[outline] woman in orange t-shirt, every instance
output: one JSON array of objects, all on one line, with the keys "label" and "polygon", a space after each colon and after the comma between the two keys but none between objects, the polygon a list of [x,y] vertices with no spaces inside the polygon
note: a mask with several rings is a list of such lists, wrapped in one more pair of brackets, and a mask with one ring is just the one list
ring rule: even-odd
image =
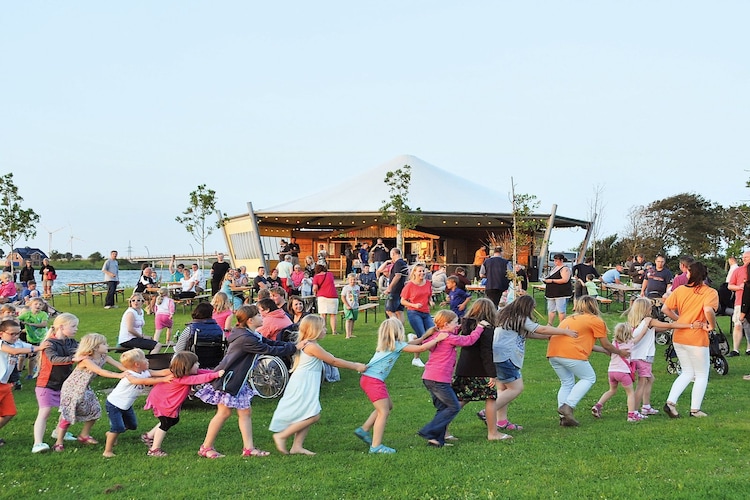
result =
[{"label": "woman in orange t-shirt", "polygon": [[675,329],[673,333],[674,348],[680,362],[682,371],[671,387],[664,410],[670,418],[679,418],[676,403],[682,393],[693,380],[690,415],[697,417],[707,417],[700,409],[707,385],[710,360],[708,331],[713,330],[716,326],[715,310],[719,307],[718,292],[704,283],[707,273],[705,265],[699,262],[693,262],[687,268],[688,281],[686,285],[676,288],[663,304],[662,312],[673,320],[682,323],[700,324],[699,328],[683,329]]},{"label": "woman in orange t-shirt", "polygon": [[[559,328],[573,330],[579,334],[576,338],[560,335],[552,336],[548,344],[547,356],[551,365],[561,381],[561,386],[558,392],[558,412],[560,416],[560,426],[578,426],[579,422],[574,418],[573,411],[577,404],[581,400],[596,381],[596,375],[588,359],[592,351],[615,353],[627,357],[630,352],[615,348],[607,338],[607,328],[600,316],[596,299],[591,296],[582,296],[574,306],[574,313],[566,318],[560,323]],[[602,347],[594,347],[597,339]]]}]

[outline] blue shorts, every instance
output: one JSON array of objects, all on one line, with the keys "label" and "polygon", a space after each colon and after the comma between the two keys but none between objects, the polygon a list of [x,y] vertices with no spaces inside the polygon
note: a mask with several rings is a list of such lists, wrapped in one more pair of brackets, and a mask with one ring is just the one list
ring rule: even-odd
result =
[{"label": "blue shorts", "polygon": [[510,383],[514,381],[522,378],[520,368],[516,367],[509,359],[502,362],[495,363],[497,378],[499,382],[504,383]]},{"label": "blue shorts", "polygon": [[386,301],[386,305],[385,309],[389,312],[396,312],[404,310],[404,306],[401,304],[400,295],[398,296],[389,296]]},{"label": "blue shorts", "polygon": [[123,410],[112,404],[106,400],[105,405],[110,424],[110,432],[118,434],[125,432],[127,430],[137,430],[137,421],[135,412],[132,406],[127,410]]}]

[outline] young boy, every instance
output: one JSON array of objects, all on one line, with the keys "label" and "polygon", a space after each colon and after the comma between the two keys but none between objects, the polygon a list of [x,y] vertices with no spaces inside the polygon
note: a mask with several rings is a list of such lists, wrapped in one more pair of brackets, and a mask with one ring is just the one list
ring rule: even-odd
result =
[{"label": "young boy", "polygon": [[346,336],[344,337],[347,339],[353,338],[353,326],[358,317],[359,299],[360,287],[356,283],[356,274],[350,273],[347,277],[347,284],[342,288],[341,297],[344,309],[345,329]]},{"label": "young boy", "polygon": [[[17,413],[12,391],[14,386],[9,380],[18,362],[18,356],[22,354],[31,355],[37,350],[49,347],[49,342],[45,341],[37,347],[33,345],[19,340],[21,329],[19,323],[14,320],[7,319],[0,322],[0,428],[4,427]],[[6,443],[0,438],[0,448]]]},{"label": "young boy", "polygon": [[[26,337],[26,341],[33,345],[38,346],[43,339],[47,331],[47,326],[49,315],[42,310],[45,302],[40,298],[36,298],[29,301],[29,309],[23,312],[19,315],[18,319],[25,324]],[[28,358],[28,374],[26,378],[28,380],[35,378],[37,364],[36,355]]]},{"label": "young boy", "polygon": [[[169,369],[150,371],[148,361],[143,351],[137,348],[124,352],[120,358],[120,362],[127,370],[126,377],[121,379],[115,388],[106,399],[105,406],[110,424],[110,429],[106,434],[106,442],[103,456],[107,458],[114,457],[113,449],[119,435],[127,430],[137,430],[137,424],[136,415],[132,407],[137,397],[143,393],[144,386],[170,381],[173,377]],[[144,434],[140,439],[150,446],[150,439]]]},{"label": "young boy", "polygon": [[27,282],[27,287],[23,288],[20,294],[20,299],[22,304],[28,305],[32,299],[37,298],[42,298],[41,294],[37,287],[36,281],[31,280]]},{"label": "young boy", "polygon": [[586,274],[586,281],[585,285],[587,292],[587,294],[594,297],[598,296],[598,288],[597,284],[593,281],[595,277],[593,274]]},{"label": "young boy", "polygon": [[448,300],[443,302],[442,305],[450,304],[450,308],[460,319],[464,316],[466,308],[471,299],[471,294],[459,287],[459,279],[455,276],[449,276],[446,280],[446,287]]}]

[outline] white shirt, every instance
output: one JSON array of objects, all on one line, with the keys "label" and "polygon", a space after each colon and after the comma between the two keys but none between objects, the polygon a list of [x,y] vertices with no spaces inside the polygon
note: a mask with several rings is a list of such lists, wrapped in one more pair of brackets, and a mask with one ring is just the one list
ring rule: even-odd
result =
[{"label": "white shirt", "polygon": [[[122,410],[127,410],[132,407],[137,397],[144,393],[145,386],[132,384],[127,378],[122,378],[107,398],[110,403]],[[129,370],[126,372],[136,378],[147,378],[151,377],[150,371],[146,370],[140,373]]]}]

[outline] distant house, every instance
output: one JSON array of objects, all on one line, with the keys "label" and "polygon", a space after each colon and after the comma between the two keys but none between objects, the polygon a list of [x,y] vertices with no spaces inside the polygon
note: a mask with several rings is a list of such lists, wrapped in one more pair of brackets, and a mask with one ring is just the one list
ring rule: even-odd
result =
[{"label": "distant house", "polygon": [[11,257],[15,267],[20,267],[24,265],[25,260],[30,260],[35,268],[41,265],[43,259],[48,258],[48,256],[41,250],[37,248],[25,247],[23,248],[14,248]]}]

